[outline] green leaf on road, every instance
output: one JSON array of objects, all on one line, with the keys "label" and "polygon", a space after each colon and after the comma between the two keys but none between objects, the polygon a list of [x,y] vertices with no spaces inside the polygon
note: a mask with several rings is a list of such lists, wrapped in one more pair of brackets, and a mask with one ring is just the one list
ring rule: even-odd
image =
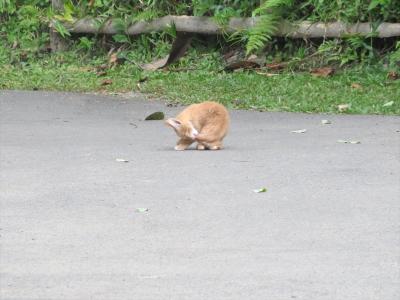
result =
[{"label": "green leaf on road", "polygon": [[136,211],[140,213],[143,213],[149,211],[149,209],[147,208],[136,208]]},{"label": "green leaf on road", "polygon": [[263,188],[257,189],[254,190],[255,193],[262,193],[267,192],[267,190],[264,186]]},{"label": "green leaf on road", "polygon": [[155,112],[151,114],[146,117],[145,120],[163,120],[164,118],[164,113],[162,112]]}]

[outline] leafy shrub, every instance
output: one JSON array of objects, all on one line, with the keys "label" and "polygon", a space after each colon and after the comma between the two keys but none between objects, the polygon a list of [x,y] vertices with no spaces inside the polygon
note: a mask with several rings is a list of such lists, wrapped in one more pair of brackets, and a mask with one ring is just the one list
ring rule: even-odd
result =
[{"label": "leafy shrub", "polygon": [[[109,18],[115,18],[119,20],[120,33],[113,37],[113,42],[137,49],[141,48],[140,52],[153,51],[157,49],[158,54],[165,52],[166,44],[171,41],[171,33],[167,32],[159,34],[145,35],[138,38],[132,39],[123,34],[124,29],[134,22],[141,20],[149,20],[169,14],[181,15],[211,16],[220,24],[226,24],[230,17],[240,17],[259,16],[261,20],[258,25],[247,31],[236,34],[229,38],[246,46],[247,54],[260,50],[268,43],[272,49],[279,43],[278,39],[272,37],[276,28],[277,23],[282,19],[290,21],[305,20],[326,22],[340,20],[346,22],[371,22],[376,25],[382,22],[400,22],[400,0],[342,0],[338,1],[326,0],[250,0],[246,1],[238,0],[178,0],[64,0],[64,13],[54,15],[48,0],[0,0],[0,40],[10,47],[17,48],[30,53],[35,53],[49,41],[48,26],[50,18],[56,17],[55,27],[64,37],[68,37],[68,31],[63,27],[62,22],[69,22],[88,16],[96,17],[100,21],[99,26]],[[348,39],[323,41],[321,46],[308,47],[308,41],[300,45],[301,50],[307,48],[301,55],[308,51],[319,49],[320,54],[324,54],[331,62],[335,61],[342,65],[359,61],[373,61],[380,53],[374,48],[373,37],[352,37]],[[97,39],[89,37],[80,37],[76,40],[77,46],[81,51],[91,51],[97,47],[93,47]],[[284,40],[289,46],[279,51],[287,51],[290,47],[299,46],[299,41],[289,40]],[[382,48],[394,50],[393,41],[389,41],[390,45]],[[285,56],[285,54],[277,53],[277,55]],[[391,57],[397,57],[394,53]]]}]

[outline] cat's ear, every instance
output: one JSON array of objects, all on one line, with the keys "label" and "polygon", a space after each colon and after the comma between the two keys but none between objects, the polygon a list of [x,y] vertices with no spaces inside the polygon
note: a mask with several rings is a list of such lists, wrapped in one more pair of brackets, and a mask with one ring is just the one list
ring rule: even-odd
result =
[{"label": "cat's ear", "polygon": [[181,122],[179,120],[172,118],[168,119],[164,122],[168,125],[174,128],[175,129],[179,129],[180,125],[181,127]]}]

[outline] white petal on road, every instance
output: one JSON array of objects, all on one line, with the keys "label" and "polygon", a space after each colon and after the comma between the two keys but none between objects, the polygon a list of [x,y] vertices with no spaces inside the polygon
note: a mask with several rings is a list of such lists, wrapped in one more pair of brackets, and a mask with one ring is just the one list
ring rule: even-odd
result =
[{"label": "white petal on road", "polygon": [[130,161],[120,158],[117,158],[116,161],[119,162],[125,162],[126,163]]},{"label": "white petal on road", "polygon": [[355,144],[359,144],[362,142],[355,140],[337,140],[338,143],[344,143]]},{"label": "white petal on road", "polygon": [[307,129],[302,129],[298,130],[290,131],[293,133],[303,133],[307,132]]}]

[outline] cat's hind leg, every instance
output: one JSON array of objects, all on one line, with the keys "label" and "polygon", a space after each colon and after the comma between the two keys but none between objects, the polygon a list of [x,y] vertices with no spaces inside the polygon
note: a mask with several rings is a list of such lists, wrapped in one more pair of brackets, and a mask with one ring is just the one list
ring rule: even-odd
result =
[{"label": "cat's hind leg", "polygon": [[218,125],[216,125],[212,123],[210,123],[203,127],[200,132],[196,137],[196,141],[199,143],[203,144],[207,149],[213,150],[217,150],[222,149],[222,141],[226,134],[226,129]]},{"label": "cat's hind leg", "polygon": [[198,142],[199,146],[200,144],[207,149],[214,150],[218,150],[222,149],[222,140],[221,140],[217,137],[216,139],[215,135],[210,134],[206,133],[201,133],[196,137],[196,141]]},{"label": "cat's hind leg", "polygon": [[207,145],[210,150],[219,150],[223,148],[222,146],[222,142],[220,141],[215,141],[217,142],[210,143]]},{"label": "cat's hind leg", "polygon": [[218,150],[222,149],[222,143],[221,141],[217,141],[217,142],[208,143],[206,142],[198,143],[197,146],[197,150]]}]

